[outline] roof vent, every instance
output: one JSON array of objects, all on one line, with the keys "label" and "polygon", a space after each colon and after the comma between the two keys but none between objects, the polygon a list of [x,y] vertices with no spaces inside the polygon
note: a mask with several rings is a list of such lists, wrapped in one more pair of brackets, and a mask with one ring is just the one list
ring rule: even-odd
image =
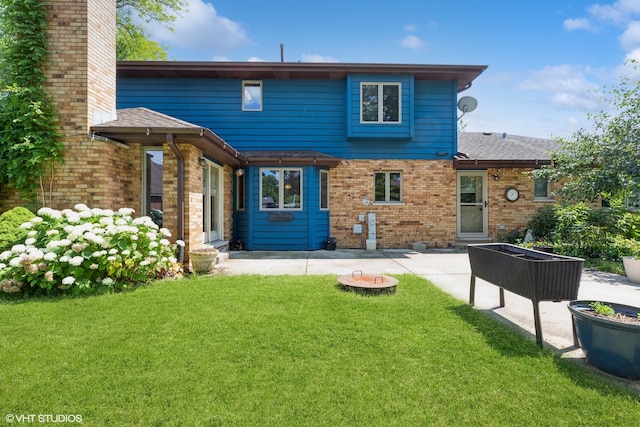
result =
[{"label": "roof vent", "polygon": [[502,132],[502,137],[504,140],[507,136],[507,133],[505,132],[503,134]]}]

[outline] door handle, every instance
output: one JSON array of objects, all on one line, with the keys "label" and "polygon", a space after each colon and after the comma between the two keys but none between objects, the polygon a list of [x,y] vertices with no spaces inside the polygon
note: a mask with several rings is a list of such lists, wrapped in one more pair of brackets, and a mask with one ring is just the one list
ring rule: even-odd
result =
[{"label": "door handle", "polygon": [[485,209],[487,206],[487,202],[485,199],[484,204]]}]

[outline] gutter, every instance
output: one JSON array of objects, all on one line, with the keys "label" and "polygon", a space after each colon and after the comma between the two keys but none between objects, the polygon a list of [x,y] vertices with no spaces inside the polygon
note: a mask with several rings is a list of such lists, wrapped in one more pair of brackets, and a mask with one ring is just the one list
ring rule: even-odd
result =
[{"label": "gutter", "polygon": [[[166,141],[177,160],[177,229],[178,239],[185,241],[184,240],[184,156],[175,144],[174,142],[172,133],[166,133]],[[184,247],[179,246],[178,262],[183,263],[184,261]]]}]

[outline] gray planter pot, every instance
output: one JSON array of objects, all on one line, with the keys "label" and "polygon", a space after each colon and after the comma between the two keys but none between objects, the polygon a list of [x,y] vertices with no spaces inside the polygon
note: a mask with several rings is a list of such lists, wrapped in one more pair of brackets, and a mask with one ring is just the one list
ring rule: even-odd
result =
[{"label": "gray planter pot", "polygon": [[[640,379],[640,323],[626,323],[588,313],[591,309],[590,304],[594,301],[571,301],[568,306],[572,316],[574,336],[577,345],[581,346],[587,361],[602,371],[621,377],[631,379]],[[618,313],[622,313],[636,318],[640,308],[614,303],[604,302],[609,305]]]}]

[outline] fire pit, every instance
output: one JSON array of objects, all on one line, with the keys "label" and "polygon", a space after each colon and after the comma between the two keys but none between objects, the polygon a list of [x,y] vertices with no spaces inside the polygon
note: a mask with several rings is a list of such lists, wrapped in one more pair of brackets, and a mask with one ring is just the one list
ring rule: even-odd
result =
[{"label": "fire pit", "polygon": [[381,275],[372,275],[364,274],[359,270],[358,270],[349,275],[338,276],[338,280],[345,290],[351,291],[363,294],[371,295],[386,294],[393,294],[395,293],[398,280],[389,276]]}]

